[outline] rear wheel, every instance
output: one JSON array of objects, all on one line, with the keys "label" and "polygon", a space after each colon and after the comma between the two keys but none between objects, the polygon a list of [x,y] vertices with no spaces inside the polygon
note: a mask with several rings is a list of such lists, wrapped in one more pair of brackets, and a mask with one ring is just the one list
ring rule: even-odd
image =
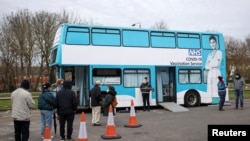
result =
[{"label": "rear wheel", "polygon": [[185,103],[184,103],[186,107],[194,107],[199,105],[200,101],[198,93],[194,91],[190,91],[186,93],[185,98]]}]

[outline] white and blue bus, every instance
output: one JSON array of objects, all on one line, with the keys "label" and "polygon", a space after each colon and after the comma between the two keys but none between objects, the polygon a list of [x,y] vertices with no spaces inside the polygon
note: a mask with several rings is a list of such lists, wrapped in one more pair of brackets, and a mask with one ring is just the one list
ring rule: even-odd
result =
[{"label": "white and blue bus", "polygon": [[93,87],[96,80],[100,80],[102,83],[101,90],[106,91],[108,85],[114,86],[117,92],[118,107],[129,107],[132,99],[136,107],[142,106],[142,96],[139,88],[145,76],[146,76],[154,89],[150,94],[150,106],[157,106],[159,103],[172,102],[189,107],[198,106],[201,104],[211,104],[218,103],[219,99],[218,94],[213,94],[207,92],[207,72],[205,65],[207,57],[212,51],[208,38],[212,35],[217,39],[217,50],[222,51],[222,57],[220,66],[221,76],[226,77],[226,55],[223,35],[221,33],[209,32],[198,32],[151,29],[146,29],[131,27],[120,27],[102,26],[78,24],[62,24],[56,33],[53,45],[51,49],[50,64],[51,70],[50,77],[51,82],[55,82],[56,78],[61,78],[65,80],[71,80],[77,93],[79,101],[79,108],[89,108],[89,90]]}]

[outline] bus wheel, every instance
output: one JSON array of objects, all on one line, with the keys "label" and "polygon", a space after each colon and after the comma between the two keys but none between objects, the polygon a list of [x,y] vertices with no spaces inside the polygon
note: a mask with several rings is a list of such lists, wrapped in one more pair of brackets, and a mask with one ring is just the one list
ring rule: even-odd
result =
[{"label": "bus wheel", "polygon": [[189,91],[187,94],[186,92],[184,104],[186,107],[194,107],[198,105],[199,105],[199,97],[197,92],[193,91]]}]

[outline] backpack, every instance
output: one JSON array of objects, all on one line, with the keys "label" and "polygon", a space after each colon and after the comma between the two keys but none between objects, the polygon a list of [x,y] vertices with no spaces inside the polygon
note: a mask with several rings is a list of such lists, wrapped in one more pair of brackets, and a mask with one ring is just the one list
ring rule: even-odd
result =
[{"label": "backpack", "polygon": [[114,98],[112,102],[111,103],[113,107],[116,107],[118,103],[117,100],[116,96],[114,96]]}]

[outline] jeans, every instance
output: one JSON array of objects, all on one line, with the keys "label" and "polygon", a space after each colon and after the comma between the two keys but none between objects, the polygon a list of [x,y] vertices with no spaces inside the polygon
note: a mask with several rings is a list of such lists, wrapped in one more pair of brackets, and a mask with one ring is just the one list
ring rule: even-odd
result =
[{"label": "jeans", "polygon": [[219,106],[219,110],[223,110],[223,108],[225,100],[226,95],[226,91],[221,91],[219,90],[218,94],[220,98]]},{"label": "jeans", "polygon": [[243,103],[244,105],[243,100],[243,90],[235,90],[235,108],[238,108],[239,102],[240,100],[240,107],[243,107]]},{"label": "jeans", "polygon": [[28,141],[29,139],[29,133],[30,121],[20,121],[14,120],[15,137],[15,141]]},{"label": "jeans", "polygon": [[53,116],[53,111],[46,110],[42,110],[40,111],[41,117],[41,136],[45,136],[44,135],[45,126],[48,125],[50,129],[51,132],[52,128]]},{"label": "jeans", "polygon": [[65,139],[65,125],[67,121],[67,139],[71,139],[72,134],[73,130],[73,123],[75,114],[73,113],[69,114],[59,114],[60,119],[59,117],[60,129],[60,133],[61,139]]}]

